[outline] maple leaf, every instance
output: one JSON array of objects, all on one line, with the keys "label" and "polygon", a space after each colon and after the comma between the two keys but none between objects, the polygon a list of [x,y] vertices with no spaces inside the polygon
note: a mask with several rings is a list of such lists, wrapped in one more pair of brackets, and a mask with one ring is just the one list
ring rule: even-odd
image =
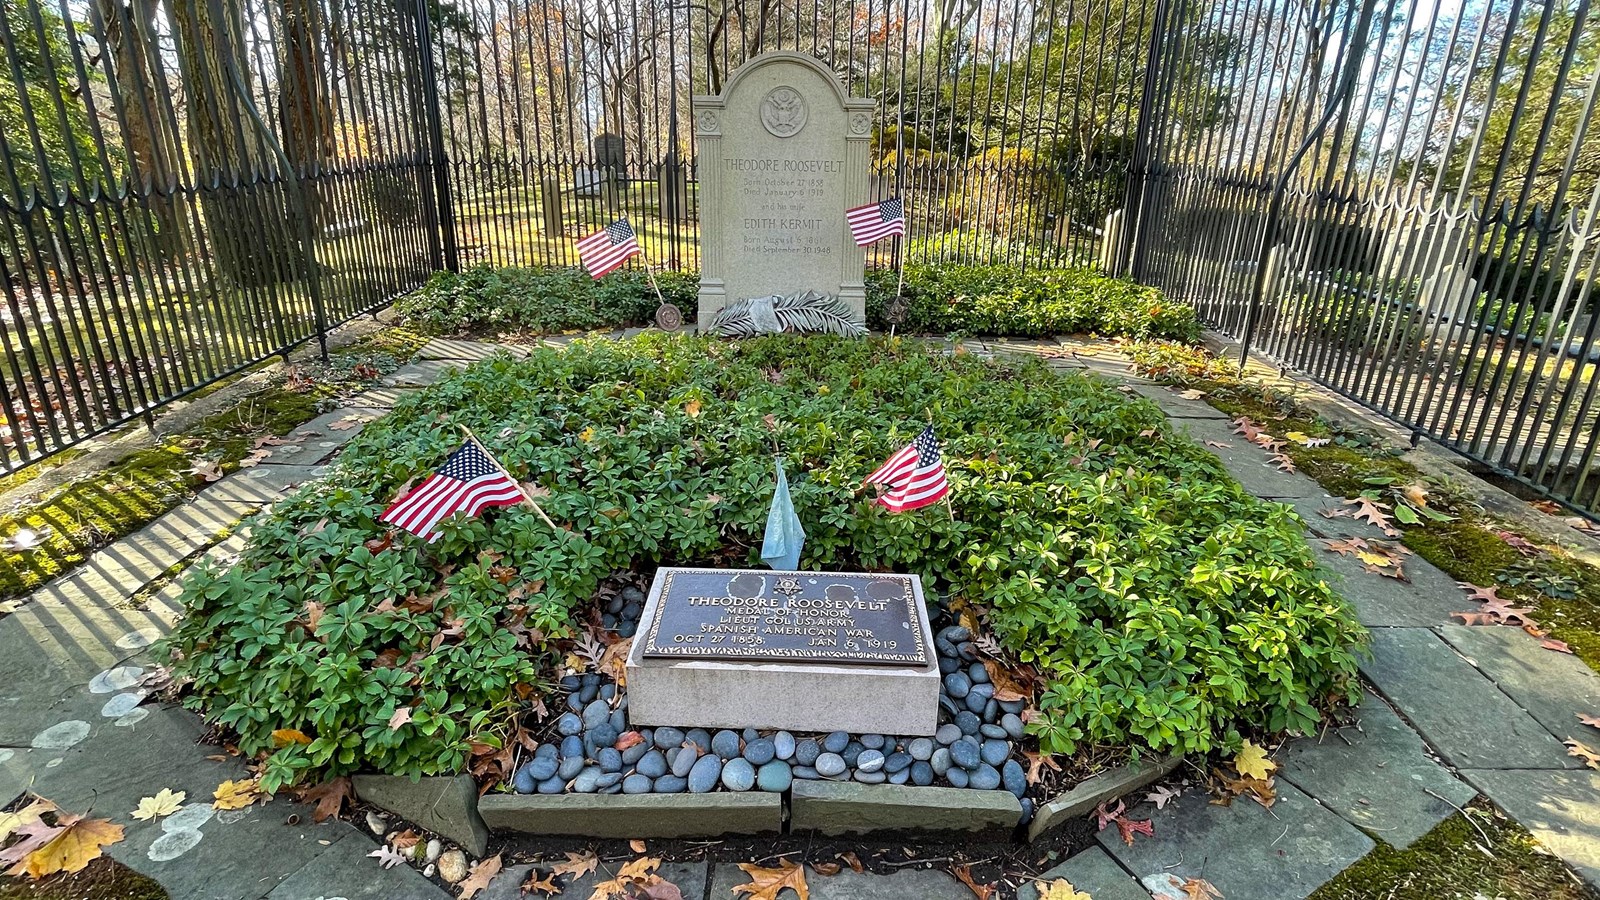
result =
[{"label": "maple leaf", "polygon": [[380,846],[367,854],[368,857],[376,858],[380,867],[384,869],[391,869],[406,862],[407,857],[387,846]]},{"label": "maple leaf", "polygon": [[753,900],[778,900],[779,892],[788,887],[802,900],[809,900],[809,890],[805,879],[803,867],[785,859],[779,859],[777,868],[764,868],[751,863],[741,863],[737,866],[751,878],[750,883],[736,886],[732,890],[736,895],[745,894]]},{"label": "maple leaf", "polygon": [[17,863],[5,873],[14,877],[26,876],[37,879],[61,872],[70,873],[81,871],[92,861],[100,857],[105,846],[123,841],[125,828],[108,820],[57,815],[57,825],[51,826],[39,820],[19,828],[17,832],[25,836],[23,841],[5,851],[4,861]]},{"label": "maple leaf", "polygon": [[1033,691],[1025,672],[1015,671],[1009,669],[994,659],[985,659],[981,661],[994,689],[993,697],[999,702],[1012,702],[1026,700],[1032,697]]},{"label": "maple leaf", "polygon": [[1037,888],[1040,900],[1094,900],[1090,894],[1077,890],[1067,879],[1057,879],[1051,882],[1035,881],[1035,887]]},{"label": "maple leaf", "polygon": [[552,876],[571,876],[575,878],[581,877],[596,870],[598,863],[598,859],[595,853],[588,851],[581,853],[570,851],[566,853],[567,860],[552,867]]},{"label": "maple leaf", "polygon": [[1241,747],[1233,762],[1234,770],[1247,777],[1266,781],[1277,767],[1267,756],[1263,748],[1246,739]]},{"label": "maple leaf", "polygon": [[1144,800],[1151,803],[1160,811],[1167,803],[1181,795],[1181,791],[1162,786],[1146,794]]},{"label": "maple leaf", "polygon": [[137,820],[149,820],[170,815],[178,811],[186,797],[186,793],[182,791],[175,792],[168,788],[163,788],[153,796],[142,798],[137,807],[130,815]]},{"label": "maple leaf", "polygon": [[245,808],[263,799],[257,779],[227,780],[215,790],[213,808],[220,810],[232,810]]},{"label": "maple leaf", "polygon": [[312,822],[319,823],[338,816],[346,804],[354,801],[355,797],[351,781],[347,776],[341,776],[315,786],[301,789],[296,794],[298,800],[303,803],[315,803]]},{"label": "maple leaf", "polygon": [[40,821],[43,814],[58,809],[53,802],[37,797],[27,805],[14,812],[0,812],[0,844],[4,843],[11,834],[23,827]]},{"label": "maple leaf", "polygon": [[461,889],[459,896],[463,900],[468,900],[487,887],[494,877],[502,870],[502,858],[499,853],[494,856],[481,860],[472,866],[469,876],[459,884]]},{"label": "maple leaf", "polygon": [[1588,768],[1600,770],[1600,754],[1581,741],[1570,738],[1562,743],[1568,747],[1568,755],[1583,761]]},{"label": "maple leaf", "polygon": [[1149,820],[1132,820],[1125,817],[1120,817],[1115,821],[1120,834],[1126,845],[1132,846],[1134,842],[1134,834],[1142,834],[1153,839],[1153,822]]},{"label": "maple leaf", "polygon": [[396,709],[388,721],[388,726],[391,731],[396,731],[402,726],[411,722],[413,713],[413,708],[409,706],[403,706]]},{"label": "maple leaf", "polygon": [[1497,626],[1503,624],[1490,614],[1481,612],[1457,611],[1449,613],[1449,616],[1459,618],[1464,626]]},{"label": "maple leaf", "polygon": [[1223,896],[1220,891],[1207,881],[1196,878],[1189,878],[1183,882],[1180,888],[1190,900],[1220,900]]},{"label": "maple leaf", "polygon": [[970,889],[979,900],[989,900],[996,892],[996,886],[992,883],[979,884],[973,878],[970,864],[952,868],[953,875],[963,884]]}]

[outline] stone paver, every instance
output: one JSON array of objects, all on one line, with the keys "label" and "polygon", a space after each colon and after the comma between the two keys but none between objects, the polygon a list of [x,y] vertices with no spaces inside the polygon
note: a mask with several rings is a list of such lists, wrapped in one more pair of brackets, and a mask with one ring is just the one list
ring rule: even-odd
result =
[{"label": "stone paver", "polygon": [[1304,521],[1306,529],[1313,537],[1334,539],[1357,537],[1370,540],[1391,540],[1376,526],[1348,516],[1326,517],[1321,511],[1340,507],[1341,498],[1325,495],[1312,497],[1288,498],[1278,501],[1292,506]]},{"label": "stone paver", "polygon": [[329,846],[313,860],[265,894],[265,900],[319,900],[336,897],[346,900],[445,900],[451,896],[407,864],[382,869],[368,854],[379,846],[373,838],[352,830]]},{"label": "stone paver", "polygon": [[1182,762],[1183,756],[1170,756],[1159,759],[1146,759],[1141,764],[1120,766],[1087,778],[1068,791],[1040,805],[1028,828],[1027,839],[1032,842],[1047,831],[1088,814],[1103,801],[1124,796],[1165,776]]},{"label": "stone paver", "polygon": [[1387,705],[1369,693],[1365,695],[1354,724],[1290,742],[1278,759],[1280,775],[1359,828],[1397,848],[1406,848],[1475,797],[1475,792],[1426,755],[1423,742]]},{"label": "stone paver", "polygon": [[1192,400],[1183,398],[1177,390],[1164,386],[1145,383],[1131,383],[1134,391],[1156,403],[1170,419],[1180,420],[1189,419],[1228,420],[1228,415],[1202,400]]},{"label": "stone paver", "polygon": [[408,777],[373,775],[355,775],[353,781],[357,796],[362,800],[380,806],[422,827],[456,842],[473,855],[480,856],[485,853],[488,841],[488,830],[479,814],[477,785],[470,775],[428,777],[415,781]]},{"label": "stone paver", "polygon": [[265,505],[279,501],[300,486],[323,477],[330,469],[326,466],[312,466],[266,464],[243,469],[226,477],[211,487],[210,491],[224,498],[241,502]]},{"label": "stone paver", "polygon": [[1532,833],[1541,843],[1571,866],[1593,887],[1600,888],[1600,772],[1590,770],[1562,771],[1540,770],[1486,770],[1464,769],[1462,776]]},{"label": "stone paver", "polygon": [[1574,736],[1592,738],[1597,734],[1577,721],[1578,712],[1600,715],[1600,676],[1574,656],[1548,650],[1520,628],[1447,625],[1438,629],[1443,637],[1558,739]]},{"label": "stone paver", "polygon": [[464,370],[465,365],[459,361],[437,359],[420,361],[403,366],[380,380],[380,384],[386,387],[423,387],[433,384],[452,372]]},{"label": "stone paver", "polygon": [[1355,607],[1360,622],[1369,627],[1431,627],[1450,622],[1450,612],[1472,608],[1451,577],[1421,558],[1414,556],[1406,557],[1402,566],[1408,580],[1404,581],[1365,571],[1365,564],[1354,556],[1336,553],[1320,540],[1312,540],[1312,545],[1319,565],[1331,575],[1330,584]]},{"label": "stone paver", "polygon": [[886,785],[864,785],[859,783],[799,780],[793,785],[790,799],[791,831],[815,831],[831,836],[913,829],[935,831],[1010,831],[1018,826],[1022,813],[1017,797],[1006,791]]},{"label": "stone paver", "polygon": [[1174,425],[1196,442],[1212,441],[1228,445],[1224,447],[1206,446],[1207,450],[1217,455],[1229,472],[1252,494],[1269,499],[1320,497],[1326,496],[1326,491],[1314,480],[1302,474],[1280,471],[1264,451],[1235,434],[1231,422],[1224,419],[1195,418],[1175,420]]},{"label": "stone paver", "polygon": [[[1104,851],[1097,847],[1090,847],[1057,866],[1039,875],[1037,880],[1048,885],[1059,879],[1065,879],[1078,891],[1086,893],[1096,900],[1150,900],[1150,893],[1146,891]],[[1034,881],[1019,886],[1016,900],[1038,900],[1039,892]]]},{"label": "stone paver", "polygon": [[1553,736],[1429,628],[1380,628],[1372,630],[1372,659],[1362,662],[1361,671],[1451,765],[1463,768],[1572,768],[1579,764]]},{"label": "stone paver", "polygon": [[1212,883],[1227,900],[1301,900],[1375,847],[1370,838],[1283,779],[1277,779],[1277,803],[1269,810],[1248,799],[1237,799],[1228,807],[1213,805],[1207,792],[1192,789],[1160,811],[1142,803],[1130,812],[1132,819],[1152,818],[1155,839],[1136,836],[1132,846],[1124,844],[1114,826],[1098,832],[1099,843],[1138,878],[1167,872],[1182,879],[1202,878]]},{"label": "stone paver", "polygon": [[[854,872],[847,868],[835,876],[822,876],[808,866],[805,873],[811,900],[950,900],[972,900],[972,891],[942,871],[904,869],[889,875]],[[734,864],[718,862],[713,869],[713,880],[709,896],[713,898],[734,898],[733,887],[751,882],[749,876]],[[784,898],[793,896],[785,892]],[[764,865],[776,865],[770,861]]]},{"label": "stone paver", "polygon": [[418,351],[417,356],[424,360],[438,360],[464,362],[473,362],[483,360],[501,354],[507,354],[519,358],[524,358],[529,355],[529,349],[518,345],[491,343],[463,340],[435,338],[430,340]]},{"label": "stone paver", "polygon": [[385,411],[391,410],[400,403],[412,397],[419,395],[423,390],[419,387],[380,387],[363,392],[358,398],[364,407]]},{"label": "stone paver", "polygon": [[[704,897],[710,868],[706,862],[666,862],[655,872],[665,880],[677,886],[686,900],[697,900]],[[591,896],[597,884],[615,877],[620,864],[613,862],[602,862],[600,868],[595,872],[573,880],[562,892],[560,896],[583,899]],[[513,892],[505,895],[505,900],[525,900]],[[540,897],[539,893],[529,893],[526,898]],[[732,893],[724,893],[722,897],[733,898]],[[490,887],[499,886],[498,881]]]}]

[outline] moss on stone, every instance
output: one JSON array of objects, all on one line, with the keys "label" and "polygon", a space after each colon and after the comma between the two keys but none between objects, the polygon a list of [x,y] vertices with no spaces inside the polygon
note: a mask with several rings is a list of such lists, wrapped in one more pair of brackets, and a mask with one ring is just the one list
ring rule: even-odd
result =
[{"label": "moss on stone", "polygon": [[1559,860],[1542,850],[1526,830],[1486,805],[1468,807],[1471,823],[1460,813],[1445,821],[1404,852],[1383,844],[1314,893],[1309,900],[1473,900],[1490,897],[1499,900],[1592,900],[1599,895],[1581,885]]},{"label": "moss on stone", "polygon": [[1431,522],[1405,529],[1402,542],[1420,556],[1458,580],[1484,586],[1494,586],[1497,574],[1519,563],[1520,555],[1501,538],[1487,530],[1474,520],[1459,520],[1451,522]]}]

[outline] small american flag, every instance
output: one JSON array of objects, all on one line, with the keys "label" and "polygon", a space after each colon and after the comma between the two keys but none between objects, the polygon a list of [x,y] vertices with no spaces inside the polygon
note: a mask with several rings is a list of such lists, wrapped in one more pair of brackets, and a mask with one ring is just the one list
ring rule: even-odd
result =
[{"label": "small american flag", "polygon": [[938,442],[930,425],[910,444],[893,455],[866,479],[865,483],[882,485],[890,489],[878,498],[878,502],[894,513],[917,509],[939,502],[950,492],[943,465]]},{"label": "small american flag", "polygon": [[468,440],[448,458],[443,465],[418,486],[398,499],[380,515],[380,520],[410,532],[432,543],[441,536],[435,529],[439,522],[459,511],[473,517],[487,507],[516,505],[526,499],[520,487],[476,441]]},{"label": "small american flag", "polygon": [[858,246],[867,246],[889,235],[904,235],[906,231],[906,222],[903,203],[900,198],[890,198],[882,201],[847,210],[846,216],[852,235]]},{"label": "small american flag", "polygon": [[576,242],[576,248],[583,265],[593,278],[598,279],[619,267],[630,257],[640,253],[640,249],[635,232],[626,220],[617,220],[604,228]]}]

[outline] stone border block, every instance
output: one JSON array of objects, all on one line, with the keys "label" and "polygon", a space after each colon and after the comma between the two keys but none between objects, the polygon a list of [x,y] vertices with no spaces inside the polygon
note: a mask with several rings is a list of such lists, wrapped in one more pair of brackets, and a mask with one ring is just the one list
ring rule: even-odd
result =
[{"label": "stone border block", "polygon": [[480,815],[477,786],[473,778],[467,775],[424,777],[419,782],[403,776],[373,775],[355,775],[351,780],[359,799],[383,808],[459,844],[473,855],[481,857],[487,851],[488,829]]},{"label": "stone border block", "polygon": [[1105,801],[1118,798],[1146,786],[1163,777],[1179,765],[1183,759],[1181,754],[1158,760],[1146,760],[1136,765],[1122,766],[1091,777],[1050,801],[1041,805],[1029,827],[1027,837],[1029,842],[1035,841],[1045,832],[1070,820],[1087,814]]},{"label": "stone border block", "polygon": [[783,830],[783,800],[778,793],[711,793],[699,794],[668,794],[610,795],[578,794],[556,795],[491,794],[479,799],[479,810],[488,828],[534,834],[613,838],[681,838],[776,832]]},{"label": "stone border block", "polygon": [[888,785],[868,785],[850,782],[797,780],[791,790],[791,831],[815,830],[827,836],[880,832],[933,831],[1014,831],[1021,818],[1020,801],[1007,791]]}]

